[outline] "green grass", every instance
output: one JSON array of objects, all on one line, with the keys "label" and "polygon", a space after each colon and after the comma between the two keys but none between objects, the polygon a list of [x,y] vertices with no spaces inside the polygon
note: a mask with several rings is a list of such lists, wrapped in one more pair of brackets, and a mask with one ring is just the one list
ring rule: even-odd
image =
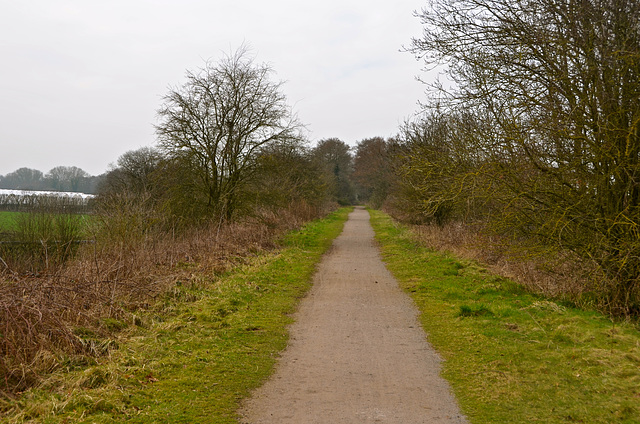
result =
[{"label": "green grass", "polygon": [[41,387],[26,392],[19,401],[13,403],[14,410],[4,416],[8,422],[69,423],[235,423],[237,410],[242,400],[271,374],[278,354],[286,346],[288,335],[286,329],[301,297],[308,291],[315,267],[334,239],[341,231],[350,209],[342,209],[323,220],[316,221],[283,239],[283,249],[256,258],[248,264],[223,276],[194,275],[187,281],[180,282],[159,301],[158,305],[128,323],[110,320],[109,325],[123,329],[117,343],[119,347],[98,362],[70,360]]},{"label": "green grass", "polygon": [[[13,232],[19,230],[19,222],[21,218],[28,214],[28,212],[22,212],[0,211],[0,234]],[[91,215],[79,215],[79,222],[81,226],[80,231],[83,235],[83,237],[86,237],[86,228],[93,218]]]},{"label": "green grass", "polygon": [[17,228],[15,226],[16,224],[15,219],[21,212],[16,212],[0,211],[0,233],[5,232],[13,231]]},{"label": "green grass", "polygon": [[472,423],[640,423],[640,330],[631,323],[614,322],[599,313],[575,309],[528,293],[520,286],[508,280],[489,274],[481,266],[421,247],[412,238],[409,230],[395,223],[386,214],[371,210],[373,224],[387,264],[404,289],[411,294],[421,312],[421,321],[430,341],[443,358],[443,376],[450,381],[463,410]]}]

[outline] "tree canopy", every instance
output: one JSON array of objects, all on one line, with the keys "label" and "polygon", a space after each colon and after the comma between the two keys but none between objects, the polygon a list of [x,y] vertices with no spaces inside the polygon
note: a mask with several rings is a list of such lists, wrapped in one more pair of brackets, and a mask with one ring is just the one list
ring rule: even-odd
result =
[{"label": "tree canopy", "polygon": [[[583,259],[597,263],[608,281],[612,302],[627,311],[634,307],[629,299],[638,294],[640,273],[640,21],[640,3],[621,0],[434,0],[418,14],[424,25],[423,36],[414,40],[410,50],[431,66],[445,66],[451,87],[437,91],[430,105],[436,113],[428,113],[407,133],[408,153],[404,168],[409,179],[426,172],[435,184],[425,188],[421,198],[425,205],[451,207],[450,213],[463,213],[456,205],[467,205],[476,201],[500,231],[573,252]],[[425,215],[442,214],[443,208],[424,208]],[[445,132],[419,134],[421,129],[441,129],[445,122]],[[424,141],[415,144],[415,135]]]},{"label": "tree canopy", "polygon": [[171,88],[158,112],[160,122],[156,127],[161,151],[179,165],[181,191],[191,199],[188,203],[206,213],[221,215],[230,218],[243,201],[242,190],[254,175],[259,154],[263,149],[276,144],[299,144],[303,142],[300,132],[301,126],[287,104],[280,83],[271,81],[273,71],[268,65],[256,63],[244,47],[234,53],[223,57],[218,63],[208,62],[201,70],[187,72],[186,81],[182,86]]}]

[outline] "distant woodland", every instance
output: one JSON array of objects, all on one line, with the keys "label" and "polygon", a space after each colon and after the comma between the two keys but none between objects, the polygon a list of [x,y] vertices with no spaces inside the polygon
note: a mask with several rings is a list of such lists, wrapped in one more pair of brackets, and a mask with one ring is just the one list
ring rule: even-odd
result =
[{"label": "distant woodland", "polygon": [[0,188],[4,189],[27,190],[60,191],[63,192],[77,192],[91,194],[95,194],[102,176],[92,176],[80,168],[73,166],[56,166],[45,174],[41,171],[25,167],[16,170],[5,175],[0,175]]}]

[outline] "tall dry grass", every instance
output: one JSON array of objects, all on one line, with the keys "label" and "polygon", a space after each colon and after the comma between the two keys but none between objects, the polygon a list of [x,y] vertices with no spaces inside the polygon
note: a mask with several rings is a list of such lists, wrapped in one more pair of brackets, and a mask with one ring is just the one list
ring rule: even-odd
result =
[{"label": "tall dry grass", "polygon": [[261,210],[237,222],[211,222],[177,232],[165,223],[159,224],[152,211],[134,203],[102,211],[90,231],[96,242],[81,245],[73,259],[46,267],[36,274],[21,272],[0,263],[0,394],[11,397],[35,384],[46,374],[72,360],[106,354],[115,344],[111,336],[125,323],[136,323],[136,311],[152,306],[162,294],[174,287],[177,281],[187,281],[196,273],[219,273],[255,254],[274,247],[279,236],[326,212],[301,202],[279,211]]},{"label": "tall dry grass", "polygon": [[546,250],[527,244],[525,240],[512,240],[492,234],[481,222],[471,224],[458,222],[451,222],[441,226],[434,224],[411,226],[412,231],[421,243],[432,249],[450,252],[456,256],[483,264],[493,273],[513,280],[521,284],[531,291],[555,298],[559,298],[586,306],[597,307],[606,310],[606,304],[594,304],[595,300],[588,295],[595,291],[598,281],[603,281],[603,276],[594,263],[587,263],[569,252]]}]

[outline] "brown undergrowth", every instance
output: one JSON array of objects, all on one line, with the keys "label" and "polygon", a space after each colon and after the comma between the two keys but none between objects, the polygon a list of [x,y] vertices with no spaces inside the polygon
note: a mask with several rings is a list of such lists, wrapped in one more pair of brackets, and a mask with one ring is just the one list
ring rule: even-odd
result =
[{"label": "brown undergrowth", "polygon": [[456,256],[483,264],[492,272],[520,283],[532,292],[549,297],[572,302],[580,306],[594,308],[607,312],[606,301],[594,298],[591,294],[599,290],[598,285],[604,278],[594,263],[587,263],[568,252],[561,252],[529,246],[521,240],[516,242],[496,235],[490,235],[482,223],[468,224],[457,222],[453,222],[443,225],[430,224],[422,225],[413,225],[411,229],[421,243],[435,250],[450,252]]},{"label": "brown undergrowth", "polygon": [[117,345],[115,334],[126,326],[140,324],[136,312],[149,307],[177,284],[191,283],[196,273],[219,274],[246,258],[275,246],[278,236],[320,215],[322,211],[303,205],[296,205],[280,211],[262,211],[237,222],[204,224],[196,228],[180,231],[149,229],[142,231],[130,222],[123,225],[108,217],[96,218],[95,241],[81,246],[74,259],[61,266],[51,267],[36,273],[19,272],[5,266],[0,272],[0,397],[11,398],[40,381],[42,376],[62,367],[72,368],[92,362],[95,357],[106,354]]}]

